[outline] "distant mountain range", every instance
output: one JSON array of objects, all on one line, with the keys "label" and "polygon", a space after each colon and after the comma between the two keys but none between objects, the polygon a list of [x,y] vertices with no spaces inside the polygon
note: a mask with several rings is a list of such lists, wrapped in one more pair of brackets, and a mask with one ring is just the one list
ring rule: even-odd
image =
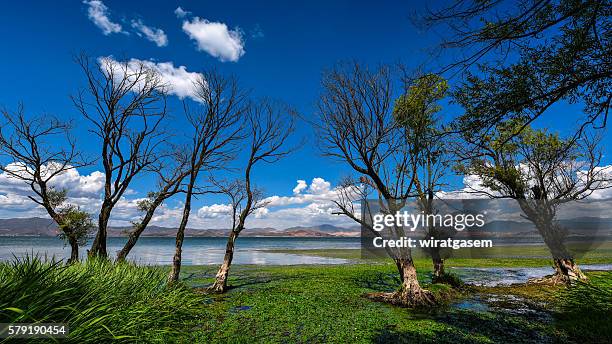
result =
[{"label": "distant mountain range", "polygon": [[[358,237],[360,233],[359,227],[343,228],[327,224],[315,226],[297,226],[284,229],[266,228],[249,228],[243,231],[241,235],[247,237]],[[58,233],[58,229],[54,222],[50,219],[34,217],[32,218],[22,218],[0,219],[0,236],[56,236]],[[204,229],[188,228],[186,231],[186,236],[195,237],[225,237],[229,231],[225,229]],[[163,227],[159,226],[148,226],[141,236],[156,237],[174,237],[176,234],[176,228]],[[125,237],[132,227],[110,227],[108,231],[108,236],[113,237]]]},{"label": "distant mountain range", "polygon": [[[329,224],[315,226],[297,226],[283,229],[271,228],[248,228],[240,235],[248,237],[360,237],[360,226],[345,228],[339,227]],[[477,237],[518,238],[540,238],[539,234],[533,225],[529,222],[507,221],[493,221],[478,229],[472,228],[457,233],[456,238]],[[34,217],[25,218],[0,219],[0,236],[56,236],[58,232],[57,225],[50,219]],[[604,219],[583,217],[570,220],[562,220],[561,224],[567,229],[570,236],[607,237],[612,237],[612,219]],[[189,228],[186,231],[186,236],[195,237],[226,237],[228,229],[211,229]],[[142,236],[155,237],[174,237],[176,233],[176,228],[164,227],[151,225],[147,227]],[[115,237],[125,237],[132,227],[109,227],[108,236]]]}]

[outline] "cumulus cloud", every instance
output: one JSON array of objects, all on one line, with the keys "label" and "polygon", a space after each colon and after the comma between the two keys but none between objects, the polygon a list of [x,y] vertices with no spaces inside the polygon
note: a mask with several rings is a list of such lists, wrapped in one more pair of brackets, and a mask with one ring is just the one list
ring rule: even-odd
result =
[{"label": "cumulus cloud", "polygon": [[[321,178],[314,178],[310,184],[303,181],[298,183],[300,192],[293,196],[273,196],[266,199],[269,203],[264,207],[256,210],[247,221],[247,227],[269,227],[281,229],[297,226],[311,226],[323,224],[332,224],[347,228],[356,226],[353,222],[345,217],[332,214],[336,209],[332,201],[337,196],[330,183]],[[68,189],[68,201],[95,215],[99,211],[104,180],[103,173],[96,170],[85,175],[74,169],[54,178],[52,186]],[[27,197],[33,194],[28,185],[4,173],[0,177],[0,218],[47,216],[45,210]],[[189,223],[190,228],[228,228],[231,224],[231,204],[215,203],[200,207],[190,216]],[[131,222],[140,218],[143,214],[138,208],[138,201],[143,199],[132,195],[124,197],[119,201],[113,210],[110,223],[113,226],[129,226]],[[179,225],[183,203],[170,202],[159,207],[151,223],[153,225],[172,227]],[[290,187],[287,192],[292,192]]]},{"label": "cumulus cloud", "polygon": [[217,218],[230,215],[231,209],[231,205],[227,204],[213,204],[213,205],[201,207],[196,214],[201,218]]},{"label": "cumulus cloud", "polygon": [[151,27],[144,24],[142,20],[138,19],[139,20],[132,20],[132,27],[136,30],[138,35],[145,38],[150,41],[155,43],[159,47],[163,47],[168,45],[168,40],[167,36],[163,30],[158,28]]},{"label": "cumulus cloud", "polygon": [[88,17],[97,27],[101,29],[104,35],[108,35],[114,33],[122,33],[123,31],[122,26],[118,23],[113,22],[109,17],[109,9],[102,1],[98,0],[85,0],[82,2],[88,6],[87,13],[88,13]]},{"label": "cumulus cloud", "polygon": [[217,22],[212,22],[208,20],[196,17],[191,20],[187,20],[183,21],[182,29],[190,38],[196,42],[198,50],[206,52],[222,61],[227,61],[236,62],[245,53],[243,35],[239,27],[231,31],[225,23]]},{"label": "cumulus cloud", "polygon": [[191,14],[191,12],[189,11],[184,10],[183,8],[179,6],[179,7],[176,8],[174,12],[177,18],[183,18]]},{"label": "cumulus cloud", "polygon": [[312,194],[319,195],[329,193],[331,184],[323,179],[324,178],[314,178],[309,188],[309,190]]},{"label": "cumulus cloud", "polygon": [[305,180],[297,180],[297,184],[295,188],[292,190],[294,195],[300,194],[303,190],[307,188],[307,184],[306,184]]},{"label": "cumulus cloud", "polygon": [[127,68],[123,67],[124,63],[119,62],[110,57],[99,57],[99,63],[108,66],[117,66],[115,73],[131,73],[139,69],[141,65],[157,72],[167,86],[167,93],[175,95],[182,99],[186,97],[189,97],[197,101],[196,90],[194,83],[202,79],[202,73],[188,72],[185,66],[174,66],[173,62],[155,62],[147,60],[130,59],[127,64]]},{"label": "cumulus cloud", "polygon": [[[75,168],[58,175],[51,179],[49,186],[58,189],[66,189],[69,202],[83,207],[89,210],[94,208],[99,203],[99,199],[104,183],[104,176],[102,172],[94,171],[89,174],[85,175],[80,174]],[[0,173],[0,217],[4,218],[11,217],[19,217],[46,216],[46,212],[28,197],[34,195],[29,185],[23,181],[5,172]],[[19,169],[22,164],[16,162],[5,165],[6,169]],[[43,169],[43,174],[53,170],[53,166],[48,166]]]}]

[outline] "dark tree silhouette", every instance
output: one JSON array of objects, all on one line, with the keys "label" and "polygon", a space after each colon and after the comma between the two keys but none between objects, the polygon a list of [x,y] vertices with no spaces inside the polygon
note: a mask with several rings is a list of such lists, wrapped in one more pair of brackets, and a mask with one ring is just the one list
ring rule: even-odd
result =
[{"label": "dark tree silhouette", "polygon": [[248,124],[246,137],[249,143],[249,151],[248,160],[244,170],[244,179],[228,183],[217,183],[220,190],[230,199],[232,222],[231,230],[228,238],[224,260],[217,273],[215,281],[210,290],[214,292],[224,292],[227,288],[227,280],[233,258],[235,242],[240,234],[245,228],[247,218],[258,209],[263,207],[267,204],[263,198],[263,193],[253,185],[251,178],[253,168],[259,163],[273,163],[290,153],[291,149],[285,146],[287,140],[294,130],[294,122],[291,110],[268,101],[263,101],[257,104],[252,104],[249,108],[247,119]]},{"label": "dark tree silhouette", "polygon": [[181,266],[182,252],[182,247],[191,209],[192,198],[202,190],[196,186],[201,172],[224,168],[234,153],[236,141],[241,138],[241,131],[247,108],[246,94],[239,87],[236,79],[232,77],[225,77],[214,71],[207,71],[196,84],[198,104],[194,110],[185,105],[185,114],[191,126],[192,132],[189,143],[183,150],[189,173],[182,186],[185,197],[183,210],[180,224],[177,230],[172,268],[168,278],[170,283],[178,281]]},{"label": "dark tree silhouette", "polygon": [[560,102],[576,103],[584,106],[583,126],[579,130],[590,124],[605,127],[612,98],[611,86],[612,58],[609,35],[610,26],[611,4],[609,0],[591,0],[569,1],[557,0],[481,1],[459,0],[444,8],[430,11],[425,21],[430,26],[446,25],[450,34],[443,43],[444,48],[458,48],[464,55],[445,69],[466,73],[466,87],[472,88],[470,94],[471,104],[462,120],[463,127],[459,130],[472,130],[484,136],[500,122],[514,118],[523,118],[525,127],[543,114],[554,104]]},{"label": "dark tree silhouette", "polygon": [[5,165],[0,165],[0,170],[12,178],[22,181],[28,185],[34,194],[28,197],[37,204],[43,207],[48,214],[58,226],[61,232],[60,236],[66,240],[72,249],[69,263],[79,261],[79,245],[84,244],[86,236],[92,225],[89,214],[70,204],[66,204],[66,190],[56,190],[52,184],[60,176],[70,170],[85,166],[90,164],[76,148],[75,143],[69,133],[71,128],[70,124],[61,122],[53,117],[47,116],[27,118],[21,104],[16,112],[2,110],[3,122],[0,126],[0,155],[9,158],[12,162]]},{"label": "dark tree silhouette", "polygon": [[76,59],[86,78],[87,87],[71,98],[78,111],[93,125],[91,131],[100,141],[100,156],[104,174],[104,190],[102,203],[98,217],[98,229],[88,255],[107,257],[106,239],[108,222],[114,207],[124,194],[135,177],[142,173],[157,160],[158,147],[165,139],[165,134],[159,127],[166,115],[166,101],[165,86],[158,74],[140,62],[117,62],[110,58],[103,58],[93,61],[87,56],[82,55]]}]

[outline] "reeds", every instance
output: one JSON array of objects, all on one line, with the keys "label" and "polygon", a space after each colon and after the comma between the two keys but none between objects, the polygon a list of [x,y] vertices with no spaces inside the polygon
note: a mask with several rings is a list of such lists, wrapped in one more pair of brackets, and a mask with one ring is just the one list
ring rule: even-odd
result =
[{"label": "reeds", "polygon": [[114,264],[107,261],[91,259],[84,263],[79,263],[67,266],[55,261],[44,261],[36,257],[27,257],[0,264],[0,322],[35,323],[67,323],[70,329],[68,342],[103,342],[111,339],[132,342],[172,342],[189,335],[189,329],[200,316],[203,303],[201,297],[180,283],[170,286],[166,282],[166,272],[158,268],[137,266],[128,263]]}]

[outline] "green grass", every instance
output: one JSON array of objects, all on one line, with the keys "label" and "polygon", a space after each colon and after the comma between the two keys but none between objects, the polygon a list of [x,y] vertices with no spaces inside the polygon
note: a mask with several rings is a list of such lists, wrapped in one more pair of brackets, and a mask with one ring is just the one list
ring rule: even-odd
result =
[{"label": "green grass", "polygon": [[[490,288],[465,287],[454,289],[444,284],[429,284],[431,263],[425,259],[416,260],[421,283],[443,301],[440,306],[429,310],[410,310],[372,301],[364,297],[365,293],[396,290],[400,282],[394,265],[388,260],[380,260],[370,264],[290,266],[234,266],[229,279],[230,291],[221,295],[208,295],[203,290],[213,281],[216,266],[184,266],[179,285],[171,287],[165,283],[167,267],[144,267],[95,261],[67,267],[56,263],[42,263],[34,258],[23,261],[0,264],[0,322],[67,322],[72,330],[68,342],[108,342],[113,340],[131,342],[231,343],[498,343],[583,342],[581,335],[588,332],[588,342],[604,342],[608,340],[607,322],[610,312],[610,296],[612,272],[589,272],[592,283],[572,289],[526,285]],[[457,306],[500,295],[514,295],[529,305],[530,312],[514,312],[521,307],[496,308],[492,306],[483,311]],[[466,259],[452,264],[476,266],[496,266],[510,261]],[[529,259],[515,259],[515,266],[529,266]]]},{"label": "green grass", "polygon": [[115,265],[104,261],[89,261],[83,264],[76,264],[68,267],[56,262],[44,263],[37,258],[29,258],[8,263],[0,263],[0,322],[35,323],[67,323],[70,329],[69,337],[64,341],[73,343],[104,342],[113,339],[123,341],[166,342],[176,340],[189,334],[189,325],[199,320],[203,304],[202,297],[189,288],[181,285],[170,287],[166,284],[166,272],[162,269],[136,266],[128,264]]},{"label": "green grass", "polygon": [[[210,305],[207,309],[206,320],[198,334],[198,342],[207,343],[250,342],[291,343],[384,343],[388,342],[399,343],[488,343],[507,342],[536,343],[547,341],[571,342],[575,339],[567,327],[558,325],[545,311],[533,314],[519,314],[498,310],[483,313],[457,309],[447,304],[429,312],[417,311],[395,307],[371,301],[363,297],[364,293],[395,290],[399,284],[392,264],[359,265],[268,267],[240,266],[233,269],[230,285],[235,287],[222,296],[209,296]],[[468,299],[485,291],[474,288],[468,288],[459,292],[450,291],[447,285],[427,285],[426,271],[421,270],[422,283],[446,301]],[[186,267],[187,283],[197,288],[206,287],[212,280],[214,269],[206,267]],[[523,291],[523,297],[532,298],[529,288]],[[504,288],[496,288],[495,293],[505,294]],[[583,321],[579,318],[572,318],[574,323]],[[550,309],[555,309],[555,304],[549,304]],[[534,289],[541,292],[542,286]],[[609,279],[612,273],[606,273]],[[515,294],[518,288],[513,286]]]},{"label": "green grass", "polygon": [[[465,253],[457,255],[446,260],[446,266],[451,267],[528,267],[551,266],[550,251],[544,246],[518,246],[499,246],[491,248],[479,248],[478,258],[469,258]],[[356,263],[374,264],[388,262],[388,257],[362,259],[361,249],[270,249],[262,251],[272,253],[278,253],[348,259]],[[612,263],[612,242],[606,242],[576,258],[579,264],[599,264]],[[413,255],[416,265],[424,268],[431,265],[431,261],[421,250],[413,250]]]},{"label": "green grass", "polygon": [[558,302],[560,311],[557,316],[560,325],[569,333],[571,333],[587,342],[595,342],[603,338],[607,338],[612,342],[612,326],[610,326],[610,317],[612,313],[612,277],[610,273],[600,272],[589,273],[590,283],[579,283],[575,286],[566,290],[560,290],[557,294]]}]

